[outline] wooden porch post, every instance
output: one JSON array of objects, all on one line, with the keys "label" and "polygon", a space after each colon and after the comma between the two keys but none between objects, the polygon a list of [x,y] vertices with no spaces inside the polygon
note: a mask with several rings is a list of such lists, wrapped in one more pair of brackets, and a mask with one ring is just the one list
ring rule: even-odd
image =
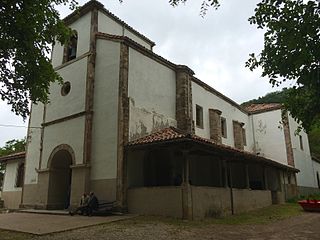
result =
[{"label": "wooden porch post", "polygon": [[191,192],[192,190],[189,181],[189,162],[188,155],[189,151],[187,150],[182,150],[183,156],[183,173],[182,186],[181,184],[182,190],[182,201],[183,219],[193,220],[193,210]]},{"label": "wooden porch post", "polygon": [[264,185],[264,189],[267,190],[268,188],[268,183],[267,174],[267,170],[265,166],[263,168],[263,175]]},{"label": "wooden porch post", "polygon": [[245,165],[245,172],[246,184],[246,188],[249,189],[250,187],[249,171],[249,167],[247,163]]}]

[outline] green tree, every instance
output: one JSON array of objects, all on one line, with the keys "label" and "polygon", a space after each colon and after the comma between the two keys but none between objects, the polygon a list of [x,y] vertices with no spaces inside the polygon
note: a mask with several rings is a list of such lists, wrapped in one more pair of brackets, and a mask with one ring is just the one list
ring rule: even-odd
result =
[{"label": "green tree", "polygon": [[7,141],[3,147],[0,147],[0,157],[15,153],[21,152],[25,151],[26,143],[26,139],[22,139],[18,140],[16,139],[12,139],[14,140]]},{"label": "green tree", "polygon": [[285,106],[296,120],[300,120],[303,128],[309,131],[313,125],[319,124],[320,120],[320,2],[315,1],[291,0],[263,0],[255,10],[255,15],[248,19],[252,25],[256,23],[257,27],[265,30],[264,39],[264,47],[259,55],[251,54],[249,59],[246,64],[251,70],[262,66],[262,76],[268,77],[273,86],[278,86],[286,81],[290,81],[293,87],[288,90],[284,103]]},{"label": "green tree", "polygon": [[76,0],[2,0],[0,4],[0,97],[8,103],[16,114],[26,118],[29,113],[29,106],[30,100],[33,102],[47,102],[50,82],[58,81],[62,81],[61,77],[55,72],[51,64],[49,56],[51,49],[51,45],[56,39],[62,43],[64,43],[69,39],[71,32],[60,19],[59,13],[55,7],[61,4],[68,5],[72,9],[76,8]]}]

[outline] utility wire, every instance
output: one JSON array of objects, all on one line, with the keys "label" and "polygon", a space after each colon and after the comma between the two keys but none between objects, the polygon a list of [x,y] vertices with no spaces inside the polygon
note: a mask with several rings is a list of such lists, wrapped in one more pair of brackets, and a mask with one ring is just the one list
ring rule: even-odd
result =
[{"label": "utility wire", "polygon": [[43,127],[31,127],[20,125],[12,125],[4,124],[0,124],[0,127],[16,128],[29,128],[36,129],[40,129]]}]

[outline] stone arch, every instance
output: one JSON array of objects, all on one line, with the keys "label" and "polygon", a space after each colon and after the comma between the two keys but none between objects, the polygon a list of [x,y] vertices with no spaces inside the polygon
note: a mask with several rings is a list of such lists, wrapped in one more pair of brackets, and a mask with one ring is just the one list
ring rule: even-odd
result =
[{"label": "stone arch", "polygon": [[52,163],[52,160],[56,153],[62,150],[68,151],[72,158],[72,165],[73,165],[77,164],[75,162],[75,154],[72,148],[67,144],[62,144],[54,148],[49,157],[47,165],[47,167],[49,170]]},{"label": "stone arch", "polygon": [[65,144],[63,144],[58,146],[54,149],[50,155],[48,162],[49,175],[48,194],[48,209],[64,209],[69,207],[70,201],[71,190],[72,182],[72,171],[71,167],[75,164],[75,156],[74,152],[70,146]]}]

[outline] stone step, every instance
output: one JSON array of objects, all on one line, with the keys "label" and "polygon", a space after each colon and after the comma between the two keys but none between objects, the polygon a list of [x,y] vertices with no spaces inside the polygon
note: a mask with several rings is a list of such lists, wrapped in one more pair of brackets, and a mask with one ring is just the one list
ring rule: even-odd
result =
[{"label": "stone step", "polygon": [[20,210],[16,210],[16,212],[25,213],[42,214],[59,215],[69,215],[69,214],[68,210],[48,210],[32,209],[18,209]]}]

